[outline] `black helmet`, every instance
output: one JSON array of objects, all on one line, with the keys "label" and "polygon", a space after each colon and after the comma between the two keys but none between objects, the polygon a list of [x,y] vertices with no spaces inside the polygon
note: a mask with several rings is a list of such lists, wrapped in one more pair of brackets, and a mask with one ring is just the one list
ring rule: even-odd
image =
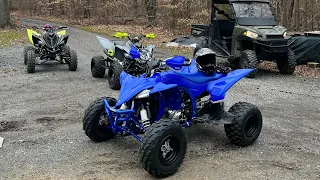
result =
[{"label": "black helmet", "polygon": [[216,67],[216,53],[212,50],[208,48],[201,48],[195,53],[195,57],[196,65],[199,71],[203,72],[206,74],[210,74],[215,73]]}]

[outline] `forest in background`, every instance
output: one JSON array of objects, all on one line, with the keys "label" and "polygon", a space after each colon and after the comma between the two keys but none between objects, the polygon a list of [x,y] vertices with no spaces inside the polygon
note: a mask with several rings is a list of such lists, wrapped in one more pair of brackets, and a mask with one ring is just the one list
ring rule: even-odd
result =
[{"label": "forest in background", "polygon": [[[74,23],[119,25],[130,25],[130,24],[161,27],[184,32],[188,31],[190,24],[200,24],[209,22],[210,10],[212,0],[124,0],[37,0],[9,0],[9,7],[11,11],[16,11],[23,15],[62,18]],[[320,0],[270,0],[273,6],[280,24],[286,27],[291,31],[309,31],[318,30],[320,25]]]}]

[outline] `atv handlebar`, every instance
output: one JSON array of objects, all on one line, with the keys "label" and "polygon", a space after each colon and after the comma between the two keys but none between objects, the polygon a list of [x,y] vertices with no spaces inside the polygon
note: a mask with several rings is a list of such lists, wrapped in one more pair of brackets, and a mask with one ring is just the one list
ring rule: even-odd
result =
[{"label": "atv handlebar", "polygon": [[[54,30],[67,29],[69,28],[65,26],[60,26],[56,28],[54,28]],[[43,29],[38,26],[32,26],[33,29]]]}]

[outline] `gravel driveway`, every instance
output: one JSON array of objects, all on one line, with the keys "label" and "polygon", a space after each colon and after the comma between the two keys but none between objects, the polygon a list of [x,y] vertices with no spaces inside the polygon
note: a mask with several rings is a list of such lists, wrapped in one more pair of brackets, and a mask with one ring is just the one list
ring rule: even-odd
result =
[{"label": "gravel driveway", "polygon": [[[0,49],[0,136],[5,138],[3,146],[0,150],[0,179],[140,179],[148,179],[152,178],[142,167],[138,161],[138,155],[139,143],[132,137],[118,137],[110,141],[101,143],[94,143],[86,137],[82,129],[82,118],[85,108],[98,97],[105,96],[117,97],[119,92],[111,90],[106,82],[106,78],[100,79],[92,78],[90,70],[90,61],[92,56],[102,54],[102,50],[94,34],[73,28],[69,28],[70,35],[69,44],[78,54],[79,64],[77,72],[69,72],[67,65],[51,63],[36,68],[36,74],[27,74],[23,62],[22,53],[24,44]],[[228,142],[222,126],[198,125],[186,130],[188,142],[188,148],[185,160],[178,172],[167,179],[320,179],[320,80],[290,76],[281,75],[277,73],[261,72],[256,79],[245,79],[232,88],[228,94],[226,104],[228,108],[237,101],[245,101],[258,105],[263,114],[264,122],[261,136],[255,144],[246,148],[239,148],[232,145]],[[45,22],[27,19],[21,19],[22,23],[30,25],[35,24],[44,24]],[[167,56],[161,52],[157,53],[161,56]]]}]

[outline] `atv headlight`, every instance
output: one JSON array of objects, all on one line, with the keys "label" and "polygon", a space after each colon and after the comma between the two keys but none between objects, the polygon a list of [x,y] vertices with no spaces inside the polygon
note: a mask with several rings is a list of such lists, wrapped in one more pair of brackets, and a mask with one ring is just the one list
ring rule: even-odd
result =
[{"label": "atv headlight", "polygon": [[287,36],[287,32],[284,32],[283,37],[286,37]]},{"label": "atv headlight", "polygon": [[146,98],[150,96],[150,94],[149,96],[150,90],[144,90],[140,92],[136,97],[138,99]]},{"label": "atv headlight", "polygon": [[243,33],[245,36],[255,39],[258,37],[258,34],[250,31],[247,31]]}]

